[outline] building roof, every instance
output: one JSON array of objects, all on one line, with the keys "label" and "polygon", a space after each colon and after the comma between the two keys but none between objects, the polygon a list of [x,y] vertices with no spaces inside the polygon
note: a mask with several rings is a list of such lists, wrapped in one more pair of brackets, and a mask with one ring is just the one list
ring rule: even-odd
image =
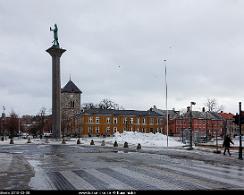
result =
[{"label": "building roof", "polygon": [[[192,118],[200,119],[204,119],[219,120],[223,120],[223,117],[216,112],[211,112],[207,111],[209,112],[192,111]],[[185,112],[187,113],[185,113],[180,117],[190,117],[190,112]]]},{"label": "building roof", "polygon": [[100,115],[118,115],[116,116],[123,115],[140,116],[160,116],[159,114],[153,111],[146,111],[130,110],[120,110],[108,109],[92,108],[90,109],[83,111],[85,112],[80,113],[80,115],[84,114],[93,115],[93,114]]},{"label": "building roof", "polygon": [[82,93],[80,89],[70,80],[69,81],[61,90],[61,93]]},{"label": "building roof", "polygon": [[220,115],[225,119],[228,120],[234,120],[234,117],[235,115],[231,113],[226,113],[221,111],[219,114]]},{"label": "building roof", "polygon": [[[150,110],[155,112],[162,116],[163,117],[165,117],[166,119],[167,114],[167,110],[164,110],[158,109],[155,107],[151,108],[150,109]],[[179,111],[172,110],[168,110],[168,115],[170,119],[171,119],[175,118],[179,116]]]}]

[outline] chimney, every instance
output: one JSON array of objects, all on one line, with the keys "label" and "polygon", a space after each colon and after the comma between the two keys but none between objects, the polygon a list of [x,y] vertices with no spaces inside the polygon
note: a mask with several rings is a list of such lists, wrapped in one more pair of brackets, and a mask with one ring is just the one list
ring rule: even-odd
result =
[{"label": "chimney", "polygon": [[205,112],[205,107],[203,107],[202,110],[202,112]]}]

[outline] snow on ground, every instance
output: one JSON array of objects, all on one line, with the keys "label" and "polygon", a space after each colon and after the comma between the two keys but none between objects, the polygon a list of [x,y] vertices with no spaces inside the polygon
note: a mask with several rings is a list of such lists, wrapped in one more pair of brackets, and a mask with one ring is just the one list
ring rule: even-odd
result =
[{"label": "snow on ground", "polygon": [[[159,133],[146,133],[136,132],[126,131],[122,133],[115,133],[114,138],[113,136],[113,141],[115,141],[115,140],[119,143],[124,143],[125,141],[129,143],[129,144],[133,144],[137,145],[139,142],[142,146],[157,147],[167,147],[167,136],[163,134]],[[176,138],[168,136],[168,146],[171,147],[179,146],[183,146],[184,144],[176,140]]]},{"label": "snow on ground", "polygon": [[[93,137],[81,138],[81,144],[88,145],[89,145],[91,140],[93,139],[95,143],[95,145],[101,145],[102,140],[104,140],[106,144],[110,144],[112,145],[116,140],[119,145],[123,145],[125,141],[126,142],[130,145],[136,145],[140,143],[142,147],[167,147],[167,136],[160,133],[144,133],[138,132],[126,131],[122,133],[115,133],[114,136],[110,137]],[[177,141],[177,138],[168,136],[168,147],[170,147],[183,146],[184,144],[179,141]],[[14,143],[17,144],[27,144],[28,139],[18,138],[14,138]],[[46,139],[44,138],[42,139],[31,139],[32,144],[47,144],[45,141]],[[72,144],[76,144],[77,138],[69,138],[71,139],[67,139],[66,144],[68,145]],[[61,144],[61,141],[51,140],[53,139],[48,139],[49,143],[48,144]],[[9,144],[9,139],[4,141],[0,141],[0,144]]]}]

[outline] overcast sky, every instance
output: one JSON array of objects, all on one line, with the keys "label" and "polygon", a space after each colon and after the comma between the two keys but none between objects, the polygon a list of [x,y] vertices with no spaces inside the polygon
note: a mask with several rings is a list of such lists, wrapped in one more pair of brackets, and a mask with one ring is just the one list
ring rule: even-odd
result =
[{"label": "overcast sky", "polygon": [[81,103],[89,102],[98,103],[104,98],[108,98],[127,109],[146,110],[155,105],[159,108],[165,109],[165,94],[164,59],[167,59],[168,108],[183,109],[190,105],[191,100],[195,102],[194,110],[201,110],[208,98],[215,98],[219,105],[224,105],[224,112],[238,113],[238,101],[244,102],[244,0],[238,0],[82,0],[20,0],[0,0],[0,107],[5,106],[7,115],[13,109],[18,115],[29,114],[37,114],[42,106],[51,109],[51,58],[45,50],[52,45],[53,33],[48,30],[56,23],[59,29],[58,33],[60,46],[66,50],[61,59],[61,82],[62,88],[68,81],[71,74],[72,81],[82,90]]}]

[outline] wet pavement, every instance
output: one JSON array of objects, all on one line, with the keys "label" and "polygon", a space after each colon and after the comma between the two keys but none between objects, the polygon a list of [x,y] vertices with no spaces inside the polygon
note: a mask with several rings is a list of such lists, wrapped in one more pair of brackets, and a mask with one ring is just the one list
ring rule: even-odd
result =
[{"label": "wet pavement", "polygon": [[167,149],[166,148],[159,151],[153,150],[142,150],[138,151],[131,149],[121,149],[117,153],[113,147],[70,145],[47,145],[49,144],[27,145],[2,145],[0,149],[0,189],[5,190],[114,190],[212,190],[244,190],[244,164],[243,160],[238,160],[236,152],[231,156],[225,156],[204,151],[194,150],[189,151],[181,148]]}]

